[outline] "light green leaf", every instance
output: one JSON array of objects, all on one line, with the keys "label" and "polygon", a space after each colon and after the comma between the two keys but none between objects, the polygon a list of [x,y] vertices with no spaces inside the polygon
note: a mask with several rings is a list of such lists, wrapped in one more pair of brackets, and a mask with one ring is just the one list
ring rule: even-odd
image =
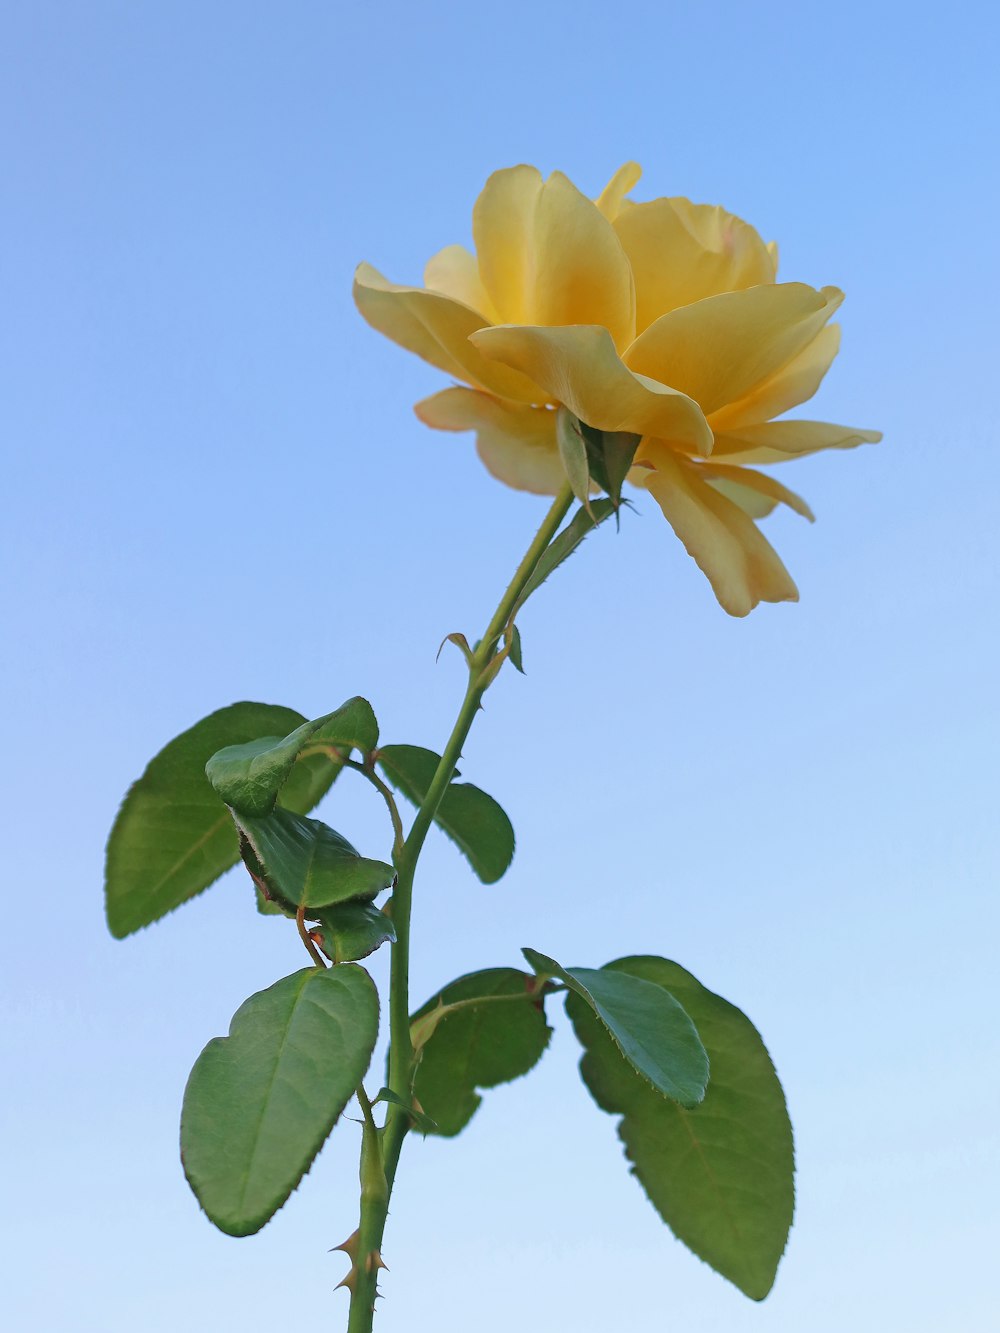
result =
[{"label": "light green leaf", "polygon": [[[446,790],[435,817],[435,822],[456,844],[468,860],[479,879],[486,884],[498,881],[506,871],[513,857],[515,845],[514,831],[506,814],[496,801],[476,786],[453,781]],[[440,756],[422,747],[406,745],[389,745],[377,750],[376,759],[391,784],[417,807],[424,800],[440,761]]]},{"label": "light green leaf", "polygon": [[771,1289],[792,1220],[794,1200],[792,1132],[782,1089],[760,1034],[741,1011],[707,989],[678,964],[656,957],[629,957],[608,965],[608,974],[627,975],[658,986],[682,1003],[696,1024],[711,1060],[711,1076],[703,1103],[688,1110],[659,1097],[625,1066],[589,1008],[575,996],[570,996],[566,1007],[585,1052],[581,1065],[582,1077],[601,1109],[622,1117],[618,1131],[636,1176],[664,1220],[688,1247],[752,1299],[762,1300]]},{"label": "light green leaf", "polygon": [[355,746],[363,749],[369,740],[377,744],[378,728],[370,703],[356,696],[329,715],[302,724],[282,739],[270,736],[223,748],[211,757],[206,766],[206,775],[223,802],[244,815],[260,817],[270,813],[282,788],[301,753],[311,748],[329,746],[349,750]]},{"label": "light green leaf", "polygon": [[709,1076],[709,1060],[694,1023],[679,1002],[660,986],[624,972],[605,969],[566,968],[530,948],[522,951],[539,976],[559,978],[598,1016],[628,1064],[660,1094],[690,1108],[703,1100]]},{"label": "light green leaf", "polygon": [[391,886],[395,878],[394,867],[380,861],[363,858],[345,838],[322,821],[301,817],[277,807],[270,815],[258,819],[233,812],[232,816],[240,835],[240,851],[249,872],[262,893],[288,911],[294,912],[296,908],[319,909],[356,899],[370,899]]},{"label": "light green leaf", "polygon": [[437,1130],[436,1124],[430,1117],[387,1087],[383,1087],[372,1101],[373,1106],[381,1102],[398,1106],[406,1111],[413,1123],[414,1128],[424,1136]]},{"label": "light green leaf", "polygon": [[391,917],[369,902],[346,902],[317,912],[318,924],[310,932],[313,939],[328,958],[336,964],[360,960],[369,955],[385,943],[395,943],[396,933]]},{"label": "light green leaf", "polygon": [[[449,984],[412,1016],[414,1025],[441,1006],[475,998],[483,1001],[442,1015],[423,1048],[414,1083],[414,1096],[435,1125],[433,1132],[449,1138],[461,1132],[482,1101],[476,1088],[490,1088],[524,1075],[539,1061],[552,1033],[546,1022],[541,1000],[528,998],[528,987],[533,979],[514,968],[496,968],[468,974]],[[497,1000],[497,996],[519,997]]]},{"label": "light green leaf", "polygon": [[560,564],[566,560],[592,531],[616,511],[616,506],[612,500],[604,498],[591,501],[589,511],[580,508],[572,520],[557,536],[544,551],[526,584],[511,615],[515,615],[533,593],[538,589]]},{"label": "light green leaf", "polygon": [[556,438],[561,459],[573,494],[585,507],[589,507],[590,487],[590,475],[588,467],[588,451],[577,418],[564,407],[559,407],[556,416]]},{"label": "light green leaf", "polygon": [[212,1039],[194,1064],[185,1092],[181,1122],[181,1153],[186,1177],[207,1215],[219,1229],[234,1237],[254,1234],[279,1210],[306,1172],[368,1068],[378,1032],[379,1006],[374,982],[360,966],[349,964],[331,969],[305,968],[246,1000],[234,1016],[228,1037]]},{"label": "light green leaf", "polygon": [[[301,714],[284,707],[244,701],[216,711],[170,742],[153,760],[125,797],[108,840],[106,867],[106,910],[110,932],[120,939],[162,917],[203,890],[240,859],[238,838],[229,813],[205,776],[205,764],[223,746],[244,743],[265,734],[284,734],[305,721]],[[339,773],[341,765],[328,756],[317,755],[299,762],[280,796],[282,805],[303,814],[317,804]]]}]

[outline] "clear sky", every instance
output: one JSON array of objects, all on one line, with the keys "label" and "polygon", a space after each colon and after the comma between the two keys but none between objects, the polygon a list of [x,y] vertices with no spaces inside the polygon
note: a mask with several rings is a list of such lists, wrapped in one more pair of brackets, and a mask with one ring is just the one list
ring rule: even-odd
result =
[{"label": "clear sky", "polygon": [[[754,1306],[675,1243],[624,1169],[613,1127],[580,1086],[566,1022],[533,1076],[492,1094],[460,1140],[409,1144],[390,1221],[381,1333],[505,1333],[516,1326],[783,1333],[995,1328],[998,1163],[997,914],[997,345],[996,10],[984,5],[724,3],[285,4],[8,1],[0,25],[4,696],[7,710],[3,1065],[0,1323],[17,1333],[265,1332],[298,1320],[337,1330],[346,1316],[342,1257],[325,1252],[355,1226],[357,1126],[344,1123],[286,1209],[255,1239],[222,1238],[200,1214],[176,1160],[177,1112],[190,1063],[246,996],[303,963],[291,931],[258,917],[238,876],[124,944],[107,937],[101,902],[103,843],[123,791],[161,744],[212,709],[242,697],[287,704],[315,717],[358,691],[374,701],[384,738],[441,747],[462,692],[459,658],[434,654],[447,631],[478,633],[545,507],[490,480],[467,438],[427,432],[410,408],[445,379],[367,329],[350,303],[350,274],[361,258],[406,282],[442,244],[469,240],[471,203],[491,170],[522,161],[563,171],[593,194],[626,158],[645,166],[638,198],[674,193],[728,206],[781,243],[783,277],[845,288],[843,351],[810,414],[886,432],[884,445],[790,465],[783,475],[814,504],[817,525],[778,515],[767,524],[803,599],[729,620],[649,500],[614,533],[602,530],[522,616],[526,677],[502,677],[467,748],[464,774],[500,798],[518,829],[518,857],[504,882],[483,889],[444,839],[432,839],[417,890],[415,997],[476,966],[517,963],[522,943],[585,966],[638,950],[673,956],[754,1018],[778,1063],[796,1123],[799,1203],[788,1252],[769,1301]],[[355,843],[380,855],[381,812],[344,783],[323,810]]]}]

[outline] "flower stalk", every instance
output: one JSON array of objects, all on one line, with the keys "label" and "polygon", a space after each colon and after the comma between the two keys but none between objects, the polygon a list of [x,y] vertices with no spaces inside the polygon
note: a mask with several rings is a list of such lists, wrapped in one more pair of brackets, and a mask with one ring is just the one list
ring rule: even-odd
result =
[{"label": "flower stalk", "polygon": [[397,938],[392,948],[389,1007],[390,1015],[389,1087],[402,1104],[389,1103],[384,1127],[377,1134],[377,1167],[370,1106],[366,1115],[362,1149],[362,1183],[358,1257],[352,1270],[351,1305],[348,1333],[371,1333],[377,1264],[368,1265],[366,1256],[380,1255],[383,1231],[401,1149],[409,1124],[408,1111],[416,1060],[410,1033],[409,961],[413,885],[417,864],[428,832],[452,777],[482,700],[507,652],[498,646],[523,591],[542,556],[558,532],[572,504],[574,496],[568,484],[560,490],[516,570],[468,664],[469,677],[465,696],[436,772],[401,849],[394,858],[398,878],[392,896],[392,916]]}]

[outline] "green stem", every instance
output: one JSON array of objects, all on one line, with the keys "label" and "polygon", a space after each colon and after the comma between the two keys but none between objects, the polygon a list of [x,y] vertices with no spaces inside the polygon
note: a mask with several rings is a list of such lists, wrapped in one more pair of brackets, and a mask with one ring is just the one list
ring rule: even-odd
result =
[{"label": "green stem", "polygon": [[[567,484],[558,494],[519,565],[469,663],[469,680],[463,703],[433,778],[403,845],[395,856],[397,880],[392,899],[392,916],[397,938],[392,950],[390,986],[390,1021],[389,1088],[407,1104],[410,1100],[415,1057],[410,1036],[409,958],[412,893],[416,866],[428,832],[452,777],[483,697],[495,676],[494,666],[498,644],[521,595],[542,554],[555,537],[573,502],[573,492]],[[385,1206],[373,1201],[367,1210],[363,1188],[359,1239],[378,1252],[401,1148],[409,1124],[405,1108],[390,1104],[381,1137],[381,1160],[386,1188]],[[372,1327],[368,1293],[358,1296],[359,1282],[352,1294],[349,1333],[369,1333]]]},{"label": "green stem", "polygon": [[383,1266],[379,1249],[388,1209],[389,1191],[385,1175],[380,1135],[373,1118],[371,1104],[362,1086],[356,1091],[364,1117],[360,1171],[361,1193],[360,1220],[348,1283],[351,1293],[348,1333],[371,1333],[379,1269]]},{"label": "green stem", "polygon": [[369,756],[369,763],[364,764],[348,759],[344,761],[344,765],[360,773],[379,792],[387,808],[394,832],[393,854],[394,859],[400,854],[404,843],[404,833],[401,817],[392,791],[382,780],[371,765]]}]

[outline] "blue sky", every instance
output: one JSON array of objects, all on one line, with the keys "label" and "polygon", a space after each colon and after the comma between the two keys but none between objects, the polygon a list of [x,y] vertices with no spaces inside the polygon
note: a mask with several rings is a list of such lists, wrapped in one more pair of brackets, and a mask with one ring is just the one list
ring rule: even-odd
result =
[{"label": "blue sky", "polygon": [[[123,791],[165,741],[219,705],[252,697],[319,715],[358,691],[373,700],[386,739],[441,746],[462,692],[459,659],[434,655],[445,632],[479,633],[544,507],[491,481],[466,437],[429,433],[410,410],[444,378],[370,332],[350,303],[350,273],[361,258],[406,282],[442,244],[468,240],[472,202],[490,170],[521,161],[564,171],[591,193],[628,157],[645,166],[638,198],[674,193],[728,206],[781,244],[783,277],[845,288],[843,351],[814,405],[816,416],[885,431],[884,445],[790,465],[783,475],[817,510],[815,527],[781,514],[767,522],[803,599],[730,621],[653,506],[593,540],[522,616],[526,677],[501,678],[467,747],[464,774],[502,800],[519,834],[509,877],[485,890],[443,839],[428,845],[415,915],[415,998],[473,967],[516,962],[522,943],[587,966],[636,950],[672,956],[751,1015],[769,1043],[793,1108],[799,1167],[798,1217],[773,1296],[753,1306],[674,1242],[625,1171],[611,1121],[588,1102],[566,1023],[533,1076],[492,1094],[460,1140],[409,1145],[387,1235],[383,1331],[506,1330],[530,1317],[595,1333],[627,1328],[781,1333],[989,1327],[997,1237],[996,816],[996,351],[995,11],[972,3],[944,12],[893,4],[402,5],[33,3],[6,7],[1,56],[3,528],[9,919],[3,946],[4,1181],[4,1326],[39,1333],[236,1327],[262,1333],[290,1315],[340,1327],[342,1258],[325,1253],[355,1225],[357,1127],[342,1124],[292,1202],[257,1239],[224,1239],[201,1217],[176,1161],[177,1114],[189,1064],[247,995],[302,964],[292,932],[257,918],[237,877],[125,944],[106,936],[101,901],[103,842]],[[379,855],[382,816],[365,794],[341,785],[324,810],[354,842]]]}]

